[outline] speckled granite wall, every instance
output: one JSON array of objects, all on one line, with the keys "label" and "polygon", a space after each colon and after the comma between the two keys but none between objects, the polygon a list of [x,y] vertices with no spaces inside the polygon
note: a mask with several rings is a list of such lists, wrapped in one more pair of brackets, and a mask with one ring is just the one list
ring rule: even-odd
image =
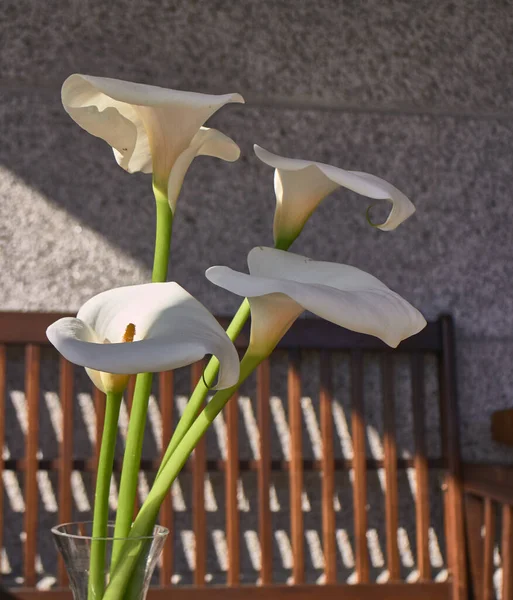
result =
[{"label": "speckled granite wall", "polygon": [[369,229],[364,219],[365,201],[339,189],[317,211],[294,249],[317,259],[344,261],[372,272],[419,307],[430,319],[445,311],[455,315],[458,335],[458,366],[464,457],[469,460],[512,461],[513,452],[492,444],[488,431],[491,411],[513,405],[513,248],[509,226],[513,219],[513,54],[506,49],[513,36],[513,4],[508,1],[341,0],[205,1],[146,0],[45,2],[33,0],[3,0],[0,6],[0,310],[75,310],[88,296],[114,285],[147,281],[152,257],[153,208],[148,176],[129,175],[117,167],[106,145],[82,132],[60,108],[59,86],[68,74],[77,71],[212,93],[242,92],[247,106],[226,106],[211,122],[238,141],[244,156],[232,165],[208,158],[197,159],[187,176],[174,232],[172,276],[217,313],[232,313],[238,300],[207,283],[201,273],[213,263],[243,268],[245,254],[253,245],[271,243],[273,197],[272,172],[251,154],[254,141],[276,152],[375,173],[407,192],[419,211],[394,233]]}]

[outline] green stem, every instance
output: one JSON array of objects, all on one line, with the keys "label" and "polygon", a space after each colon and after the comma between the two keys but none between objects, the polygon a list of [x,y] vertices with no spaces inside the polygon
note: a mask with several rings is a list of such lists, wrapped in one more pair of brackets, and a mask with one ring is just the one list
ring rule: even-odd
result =
[{"label": "green stem", "polygon": [[[212,357],[205,368],[202,379],[200,379],[195,388],[176,427],[162,460],[156,477],[159,477],[165,466],[178,445],[195,420],[203,403],[207,397],[210,390],[213,386],[219,370],[219,362],[216,357]],[[250,316],[250,306],[247,297],[242,303],[232,320],[226,331],[227,334],[232,341],[236,340]],[[275,244],[275,249],[287,250],[294,240],[281,242]]]},{"label": "green stem", "polygon": [[[157,474],[158,479],[169,459],[195,420],[204,401],[215,382],[219,369],[219,362],[216,357],[212,357],[204,370],[203,378],[197,384],[186,406],[183,414],[177,425],[163,458]],[[233,341],[237,338],[250,315],[250,310],[249,301],[245,299],[232,320],[226,332],[230,339]]]},{"label": "green stem", "polygon": [[103,597],[105,585],[105,567],[107,527],[108,529],[109,496],[117,434],[118,423],[122,393],[107,393],[104,427],[100,452],[96,485],[94,507],[94,514],[90,560],[90,571],[88,587],[88,600],[96,600]]},{"label": "green stem", "polygon": [[130,547],[130,552],[122,555],[113,573],[108,587],[102,600],[116,600],[122,598],[144,546],[144,540],[136,540],[146,535],[156,520],[161,505],[173,483],[190,455],[210,425],[242,383],[264,358],[246,354],[241,363],[241,376],[238,383],[234,386],[224,390],[218,391],[196,419],[182,439],[151,489],[134,522],[129,536],[132,541]]},{"label": "green stem", "polygon": [[[123,538],[127,538],[131,527],[137,491],[139,472],[149,399],[153,377],[150,372],[137,375],[128,430],[120,483],[118,508],[116,518],[111,564],[111,573],[119,559],[123,543]],[[152,282],[164,282],[167,277],[173,220],[173,215],[168,203],[166,195],[154,182],[153,186],[156,202],[156,235]]]}]

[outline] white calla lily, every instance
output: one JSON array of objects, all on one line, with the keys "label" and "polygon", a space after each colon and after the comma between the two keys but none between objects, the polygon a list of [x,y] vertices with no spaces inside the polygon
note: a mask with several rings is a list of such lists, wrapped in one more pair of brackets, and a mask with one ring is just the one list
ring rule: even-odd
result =
[{"label": "white calla lily", "polygon": [[395,348],[402,340],[419,332],[425,327],[426,321],[418,310],[372,275],[351,266],[334,263],[313,261],[302,256],[270,248],[258,247],[251,250],[248,257],[250,275],[234,271],[230,268],[218,266],[209,268],[205,274],[211,282],[236,294],[248,297],[251,307],[252,320],[250,350],[254,354],[261,356],[269,354],[296,319],[304,310],[308,310],[320,317],[351,330],[375,336]]},{"label": "white calla lily", "polygon": [[393,205],[386,222],[374,225],[380,229],[387,231],[394,229],[415,212],[415,207],[402,192],[386,181],[368,173],[344,170],[333,166],[317,162],[282,157],[255,145],[253,149],[260,160],[275,169],[274,187],[277,202],[274,220],[274,237],[277,248],[287,249],[300,233],[311,214],[324,198],[339,187],[344,187],[369,198],[379,200],[387,200]]},{"label": "white calla lily", "polygon": [[154,183],[167,197],[173,213],[185,173],[194,157],[200,155],[214,156],[227,161],[236,161],[241,152],[233,140],[216,130],[203,127],[206,120],[227,103],[244,103],[243,97],[238,94],[212,95],[174,90],[113,79],[79,74],[73,74],[67,78],[63,85],[61,94],[63,106],[74,121],[91,134],[104,140],[112,146],[116,160],[121,167],[130,173],[137,172],[153,173]]},{"label": "white calla lily", "polygon": [[239,361],[236,349],[218,322],[206,308],[175,282],[129,286],[108,290],[92,298],[83,305],[75,318],[63,318],[52,324],[47,331],[47,338],[67,360],[86,368],[94,384],[103,391],[121,391],[126,385],[128,376],[132,374],[170,370],[191,364],[201,359],[207,354],[215,355],[220,360],[220,371],[216,389],[222,389],[234,385],[239,379]]}]

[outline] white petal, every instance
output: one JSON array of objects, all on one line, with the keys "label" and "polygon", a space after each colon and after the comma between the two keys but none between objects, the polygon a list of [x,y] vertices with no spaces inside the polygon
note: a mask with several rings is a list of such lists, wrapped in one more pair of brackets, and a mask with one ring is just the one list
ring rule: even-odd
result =
[{"label": "white petal", "polygon": [[[373,276],[353,267],[331,263],[312,261],[304,257],[269,248],[254,248],[248,258],[251,275],[236,272],[225,267],[213,267],[207,271],[207,279],[239,295],[250,298],[283,293],[305,309],[327,320],[351,330],[376,336],[392,347],[396,347],[402,340],[419,332],[426,324],[424,317],[411,305]],[[272,314],[272,308],[268,304],[267,313]]]},{"label": "white petal", "polygon": [[181,153],[172,167],[168,182],[168,201],[174,214],[177,200],[187,171],[194,158],[199,155],[206,155],[216,157],[231,162],[236,161],[240,155],[240,149],[232,139],[215,129],[201,127],[186,150]]},{"label": "white petal", "polygon": [[374,199],[387,200],[393,205],[391,211],[385,222],[376,226],[383,230],[392,230],[414,213],[415,208],[409,199],[391,184],[373,175],[361,172],[349,171],[321,163],[278,156],[256,145],[253,149],[260,160],[276,169],[275,178],[275,190],[277,202],[274,225],[275,242],[283,239],[290,240],[297,237],[312,212],[322,200],[339,186],[344,187],[364,196]]},{"label": "white petal", "polygon": [[[239,363],[237,351],[222,328],[206,308],[176,283],[170,282],[130,286],[106,291],[89,300],[80,310],[76,319],[61,319],[48,328],[47,335],[52,344],[70,361],[88,368],[115,374],[129,374],[170,370],[196,362],[208,354],[214,354],[221,362],[218,388],[230,387],[239,380]],[[128,323],[135,324],[136,334],[132,343],[120,343]]]},{"label": "white petal", "polygon": [[123,168],[130,172],[139,171],[156,173],[162,183],[167,182],[171,168],[178,157],[190,144],[199,129],[210,116],[225,104],[232,102],[245,102],[239,94],[211,95],[166,89],[158,87],[106,78],[74,74],[65,81],[62,88],[62,100],[64,108],[77,123],[91,134],[103,139],[113,147],[116,159]]}]

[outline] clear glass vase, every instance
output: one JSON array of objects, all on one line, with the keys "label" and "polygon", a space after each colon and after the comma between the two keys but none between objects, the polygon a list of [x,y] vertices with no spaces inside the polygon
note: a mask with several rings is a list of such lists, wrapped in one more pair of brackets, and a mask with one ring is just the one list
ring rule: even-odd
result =
[{"label": "clear glass vase", "polygon": [[[108,523],[108,538],[95,538],[91,537],[92,529],[92,522],[76,522],[59,525],[52,529],[55,543],[63,558],[69,579],[69,585],[75,600],[101,600],[102,592],[94,594],[89,593],[89,574],[91,549],[94,544],[104,544],[105,553],[104,580],[105,588],[108,582],[113,543],[114,523]],[[131,547],[139,546],[142,540],[144,542],[143,551],[138,562],[138,567],[132,577],[126,597],[132,600],[145,600],[154,570],[159,558],[169,531],[165,527],[155,526],[153,536],[145,538],[125,538],[125,550],[129,553]]]}]

